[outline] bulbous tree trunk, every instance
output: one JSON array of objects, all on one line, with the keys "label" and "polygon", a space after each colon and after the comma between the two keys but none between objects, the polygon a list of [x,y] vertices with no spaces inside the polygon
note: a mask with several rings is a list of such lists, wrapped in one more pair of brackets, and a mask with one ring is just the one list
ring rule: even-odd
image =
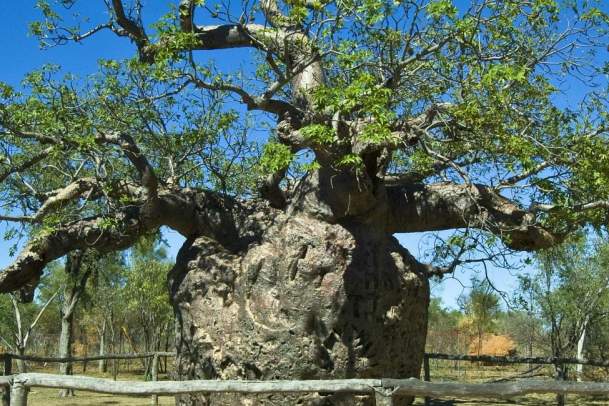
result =
[{"label": "bulbous tree trunk", "polygon": [[[343,378],[418,377],[425,345],[429,288],[424,269],[372,216],[366,221],[349,221],[331,222],[306,210],[299,211],[294,208],[257,216],[258,226],[265,229],[260,238],[240,251],[231,250],[211,239],[203,237],[189,239],[179,252],[176,265],[169,276],[170,293],[176,316],[177,353],[177,375],[179,379],[336,379]],[[177,399],[179,405],[213,405],[284,404],[339,405],[371,404],[372,398],[327,394],[314,394],[292,397],[267,395],[254,397],[227,394],[181,396]],[[403,405],[410,403],[411,399],[402,397],[396,404]]]}]

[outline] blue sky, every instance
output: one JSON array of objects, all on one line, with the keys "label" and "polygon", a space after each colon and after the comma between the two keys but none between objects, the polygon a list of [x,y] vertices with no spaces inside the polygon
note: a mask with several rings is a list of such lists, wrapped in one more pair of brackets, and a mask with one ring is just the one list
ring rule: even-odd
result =
[{"label": "blue sky", "polygon": [[[6,55],[0,71],[0,80],[17,86],[26,73],[40,67],[46,63],[60,64],[66,72],[70,72],[84,76],[96,72],[97,59],[118,59],[130,57],[134,54],[134,49],[127,40],[116,38],[112,33],[102,33],[89,39],[82,44],[71,44],[42,51],[36,39],[28,35],[28,24],[37,18],[38,14],[34,8],[35,0],[22,0],[7,6],[9,2],[5,0],[0,8],[0,38],[4,39],[1,46],[2,55]],[[445,304],[451,307],[457,307],[457,299],[467,285],[472,274],[468,271],[457,271],[454,278],[449,278],[434,287],[435,294],[442,297]],[[431,247],[423,241],[420,234],[397,235],[401,243],[417,257],[421,257],[423,253]],[[488,274],[497,288],[506,291],[512,290],[516,285],[516,279],[505,270],[495,269],[491,267]],[[213,56],[220,66],[232,65],[234,67],[243,61],[244,52],[235,53],[230,52],[214,52]],[[104,12],[102,0],[94,1],[88,0],[82,2],[85,14],[96,16],[95,20],[105,20],[99,13]],[[172,230],[164,230],[166,239],[170,245],[169,250],[170,255],[175,256],[184,238]],[[12,261],[7,252],[11,243],[0,239],[0,269]],[[152,8],[151,15],[157,16],[167,11],[164,5],[165,1],[149,1]],[[0,236],[3,232],[5,225],[0,224]]]}]

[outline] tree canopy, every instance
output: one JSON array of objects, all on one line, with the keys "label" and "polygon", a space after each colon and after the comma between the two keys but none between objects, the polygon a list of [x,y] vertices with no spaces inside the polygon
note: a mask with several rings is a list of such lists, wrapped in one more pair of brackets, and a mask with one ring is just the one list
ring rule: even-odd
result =
[{"label": "tree canopy", "polygon": [[[244,219],[252,212],[308,206],[310,212],[335,222],[369,218],[372,211],[382,205],[382,229],[387,233],[465,229],[465,233],[450,241],[452,247],[437,272],[447,272],[463,261],[464,253],[480,243],[492,245],[499,239],[511,250],[534,250],[554,245],[575,229],[589,225],[600,228],[606,224],[609,201],[609,143],[606,46],[609,19],[600,1],[510,0],[478,0],[456,4],[449,0],[307,0],[240,2],[185,0],[167,3],[167,15],[150,22],[143,1],[100,0],[104,13],[80,16],[81,0],[44,1],[37,2],[41,16],[30,28],[47,48],[85,40],[106,30],[133,44],[138,56],[130,60],[101,60],[98,71],[83,79],[62,73],[58,67],[48,65],[26,76],[22,89],[0,84],[0,220],[11,223],[9,239],[21,233],[30,239],[16,260],[0,274],[0,292],[35,286],[45,265],[72,250],[92,247],[102,252],[123,249],[162,226],[169,226],[187,237],[206,235],[227,243],[257,233]],[[213,63],[214,50],[228,49],[241,59],[232,71]],[[578,87],[578,102],[566,105],[564,96]],[[320,190],[314,203],[308,203],[307,184]]]}]

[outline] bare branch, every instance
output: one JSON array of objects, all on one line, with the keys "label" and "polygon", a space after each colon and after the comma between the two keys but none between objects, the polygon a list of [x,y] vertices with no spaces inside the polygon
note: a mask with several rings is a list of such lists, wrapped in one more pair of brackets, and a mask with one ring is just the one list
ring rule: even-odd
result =
[{"label": "bare branch", "polygon": [[549,212],[564,209],[571,211],[580,212],[597,209],[604,209],[609,210],[609,200],[599,200],[586,203],[578,204],[566,207],[564,206],[549,204],[535,204],[531,205],[531,211],[540,211]]},{"label": "bare branch", "polygon": [[138,171],[140,173],[142,185],[145,188],[148,198],[154,198],[157,194],[158,182],[154,169],[145,156],[141,151],[132,137],[125,133],[117,133],[113,134],[100,134],[97,138],[97,142],[105,142],[117,145],[121,147],[127,157],[132,163]]},{"label": "bare branch", "polygon": [[17,339],[17,343],[19,347],[22,343],[23,341],[22,326],[21,313],[19,309],[18,302],[14,294],[11,294],[10,296],[15,316],[15,319],[17,330],[15,333]]},{"label": "bare branch", "polygon": [[128,18],[125,13],[122,1],[120,0],[112,0],[112,5],[116,20],[120,27],[121,27],[127,32],[131,39],[139,45],[140,43],[144,44],[148,42],[148,39],[143,29],[143,27],[139,26],[136,22]]},{"label": "bare branch", "polygon": [[32,218],[32,222],[39,222],[43,220],[46,215],[79,197],[85,192],[97,187],[97,181],[93,178],[81,178],[61,189],[53,196],[48,198]]},{"label": "bare branch", "polygon": [[39,321],[41,317],[44,313],[53,300],[58,296],[59,290],[58,290],[51,296],[39,311],[36,317],[33,322],[32,322],[28,328],[25,336],[23,339],[23,346],[26,347],[31,333],[36,326]]},{"label": "bare branch", "polygon": [[517,175],[512,176],[506,179],[499,184],[497,188],[507,187],[515,184],[530,177],[531,176],[551,166],[551,163],[547,162],[542,162],[534,167]]},{"label": "bare branch", "polygon": [[100,24],[87,31],[80,34],[73,35],[70,39],[76,42],[79,42],[84,40],[105,29],[112,29],[112,22],[106,22],[108,23]]},{"label": "bare branch", "polygon": [[30,168],[40,162],[44,159],[54,150],[52,146],[41,151],[33,156],[28,160],[20,164],[10,168],[5,172],[0,174],[0,184],[5,180],[11,175],[18,172],[21,172]]},{"label": "bare branch", "polygon": [[34,222],[34,218],[30,216],[16,216],[4,215],[0,215],[0,221],[14,222],[25,223],[30,223]]},{"label": "bare branch", "polygon": [[189,75],[190,81],[196,86],[200,88],[215,91],[224,91],[234,93],[240,97],[242,102],[247,106],[248,110],[259,110],[271,113],[281,117],[286,113],[291,113],[295,116],[300,116],[301,114],[294,106],[287,102],[280,100],[271,99],[266,97],[261,97],[253,96],[246,92],[243,88],[227,83],[220,82],[210,83],[204,81],[198,78],[193,75]]},{"label": "bare branch", "polygon": [[119,35],[127,35],[137,46],[141,61],[152,62],[153,58],[148,49],[147,49],[150,43],[149,39],[146,34],[143,27],[138,23],[127,17],[123,5],[122,0],[112,0],[112,9],[116,17],[117,24],[124,30],[124,34],[122,32],[118,32]]}]

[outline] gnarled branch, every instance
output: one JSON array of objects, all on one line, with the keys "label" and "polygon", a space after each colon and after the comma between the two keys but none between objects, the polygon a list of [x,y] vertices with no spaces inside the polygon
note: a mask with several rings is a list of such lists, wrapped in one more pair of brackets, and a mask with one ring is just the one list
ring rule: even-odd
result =
[{"label": "gnarled branch", "polygon": [[159,182],[155,173],[154,169],[137,145],[134,139],[130,135],[123,133],[117,133],[115,134],[100,134],[97,138],[97,142],[104,142],[120,146],[129,160],[135,167],[140,174],[142,186],[145,188],[147,198],[156,198],[158,185]]},{"label": "gnarled branch", "polygon": [[115,15],[117,24],[124,30],[124,34],[121,31],[120,35],[126,35],[135,43],[138,49],[141,59],[148,61],[150,60],[150,56],[148,53],[146,47],[150,44],[149,39],[146,34],[143,27],[135,21],[127,17],[123,5],[122,0],[112,0],[112,10]]},{"label": "gnarled branch", "polygon": [[53,196],[49,197],[42,205],[32,219],[33,222],[40,222],[46,215],[65,204],[72,201],[83,194],[83,193],[96,187],[97,183],[95,179],[91,178],[81,178],[61,189]]},{"label": "gnarled branch", "polygon": [[561,236],[552,233],[539,225],[533,213],[523,209],[511,200],[499,195],[486,186],[474,184],[470,185],[447,183],[440,183],[430,185],[418,184],[406,186],[387,187],[390,205],[387,224],[387,231],[393,233],[435,231],[467,227],[485,229],[499,236],[508,247],[517,250],[534,250],[553,246],[561,240]]},{"label": "gnarled branch", "polygon": [[194,235],[205,235],[220,241],[227,246],[234,246],[240,244],[236,221],[243,218],[248,210],[236,201],[208,191],[186,189],[182,191],[160,190],[156,199],[146,199],[139,205],[133,205],[111,216],[89,218],[62,225],[33,237],[23,249],[15,261],[0,273],[0,293],[23,289],[31,291],[35,288],[44,269],[47,264],[75,250],[94,249],[101,253],[125,249],[133,245],[140,237],[157,229],[164,224],[187,237]]}]

